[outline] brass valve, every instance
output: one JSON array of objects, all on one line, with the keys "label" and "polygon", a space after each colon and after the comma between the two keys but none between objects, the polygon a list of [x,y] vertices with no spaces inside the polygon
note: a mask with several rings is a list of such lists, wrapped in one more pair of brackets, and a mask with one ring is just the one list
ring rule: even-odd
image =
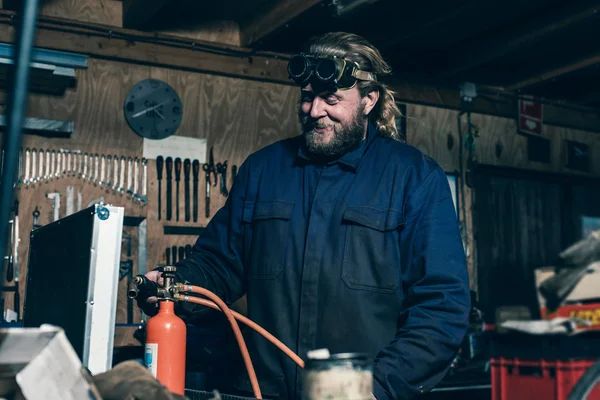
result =
[{"label": "brass valve", "polygon": [[150,280],[145,275],[139,275],[135,276],[131,283],[128,293],[129,298],[134,299],[141,297],[145,298],[152,297],[157,297],[161,299],[175,300],[174,296],[178,293],[178,289],[175,276],[176,268],[175,266],[163,266],[162,271],[163,284],[162,286],[157,283]]}]

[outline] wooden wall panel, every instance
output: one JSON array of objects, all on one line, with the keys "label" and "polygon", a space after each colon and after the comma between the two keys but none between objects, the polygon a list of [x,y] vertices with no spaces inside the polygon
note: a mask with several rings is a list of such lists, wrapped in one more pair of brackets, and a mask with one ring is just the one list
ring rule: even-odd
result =
[{"label": "wooden wall panel", "polygon": [[234,21],[219,20],[217,21],[207,21],[198,26],[185,26],[169,29],[164,29],[159,31],[159,33],[183,37],[189,39],[194,39],[203,41],[216,42],[236,46],[240,46],[240,28],[238,23]]},{"label": "wooden wall panel", "polygon": [[[79,150],[83,152],[142,157],[143,140],[130,130],[123,116],[122,105],[128,91],[137,81],[149,78],[161,79],[169,83],[179,93],[184,106],[183,121],[176,135],[207,139],[209,149],[214,146],[215,163],[228,160],[228,187],[231,187],[231,166],[241,164],[250,153],[279,139],[296,135],[298,131],[296,112],[298,90],[289,86],[271,84],[94,59],[89,59],[89,69],[77,71],[78,87],[59,98],[39,95],[31,95],[27,116],[56,119],[74,120],[75,131],[70,139],[59,139],[28,135],[24,135],[23,148]],[[28,239],[33,220],[32,213],[37,205],[41,213],[39,224],[48,224],[52,218],[51,202],[46,197],[47,193],[56,191],[62,193],[61,216],[65,214],[65,196],[67,186],[71,185],[83,193],[83,207],[103,195],[105,202],[124,207],[126,216],[144,216],[148,219],[147,270],[166,261],[164,251],[167,246],[184,246],[195,242],[196,236],[164,236],[163,229],[164,225],[205,226],[208,220],[204,216],[204,175],[201,170],[199,182],[199,222],[184,222],[184,190],[182,182],[180,189],[180,221],[158,221],[156,208],[158,192],[154,159],[148,161],[148,205],[143,207],[131,197],[74,177],[65,177],[18,189],[17,195],[20,200],[20,262],[21,297],[24,298],[29,243]],[[118,302],[117,323],[126,323],[126,282],[121,281]],[[124,345],[136,343],[132,336],[134,328],[117,328],[116,344]],[[218,185],[211,190],[211,216],[225,202]],[[131,247],[135,274],[138,270],[135,240]],[[164,219],[166,212],[166,185],[163,179],[162,202]],[[13,307],[11,294],[4,294],[7,308]],[[134,324],[141,318],[135,306]],[[127,243],[123,242],[123,255]]]},{"label": "wooden wall panel", "polygon": [[[80,22],[86,22],[117,26],[122,26],[122,2],[119,0],[48,0],[40,2],[39,16],[43,16],[70,19]],[[0,9],[5,5],[10,6],[11,9],[16,7],[21,1],[11,0],[0,1]]]}]

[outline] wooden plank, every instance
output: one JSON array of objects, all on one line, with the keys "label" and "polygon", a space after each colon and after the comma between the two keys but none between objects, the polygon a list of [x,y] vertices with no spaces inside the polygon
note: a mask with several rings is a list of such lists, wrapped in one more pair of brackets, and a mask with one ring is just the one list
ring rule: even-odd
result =
[{"label": "wooden plank", "polygon": [[595,54],[574,62],[554,68],[540,74],[536,74],[513,84],[508,85],[504,89],[507,91],[514,91],[535,85],[552,79],[556,77],[564,75],[596,64],[600,64],[600,54]]},{"label": "wooden plank", "polygon": [[[44,48],[67,51],[116,60],[189,70],[265,81],[291,84],[287,71],[287,62],[284,55],[269,53],[255,54],[252,50],[206,42],[186,40],[178,37],[154,34],[93,24],[75,24],[71,21],[54,18],[40,18],[38,25],[38,34],[36,40],[36,46]],[[13,42],[14,28],[9,24],[11,18],[15,13],[2,10],[0,14],[0,23],[6,24],[9,28],[0,30],[0,42]]]},{"label": "wooden plank", "polygon": [[245,47],[249,47],[255,44],[279,28],[286,25],[301,14],[320,3],[323,0],[280,0],[270,9],[261,15],[258,19],[251,21],[244,26],[240,34],[241,40],[241,45]]},{"label": "wooden plank", "polygon": [[122,4],[123,10],[123,27],[127,28],[138,29],[146,27],[151,20],[158,14],[163,7],[169,3],[169,0],[123,0]]},{"label": "wooden plank", "polygon": [[[122,2],[119,0],[54,0],[52,1],[41,1],[39,8],[39,16],[66,18],[80,22],[95,23],[121,27],[122,25]],[[2,7],[7,10],[18,11],[24,0],[5,0]]]},{"label": "wooden plank", "polygon": [[440,77],[450,77],[484,64],[516,50],[520,49],[559,31],[582,23],[588,19],[597,17],[600,4],[598,0],[569,4],[568,8],[559,8],[531,22],[523,24],[518,30],[512,27],[488,40],[482,40],[472,47],[467,47],[453,58],[456,62],[449,65],[440,73]]}]

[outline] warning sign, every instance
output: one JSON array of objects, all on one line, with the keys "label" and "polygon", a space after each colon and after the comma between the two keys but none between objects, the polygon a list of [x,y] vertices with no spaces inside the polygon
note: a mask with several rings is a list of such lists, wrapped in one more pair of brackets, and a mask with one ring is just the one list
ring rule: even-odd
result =
[{"label": "warning sign", "polygon": [[543,106],[541,103],[541,98],[533,96],[522,96],[518,102],[519,109],[518,116],[518,127],[519,133],[540,136],[542,135],[543,111]]}]

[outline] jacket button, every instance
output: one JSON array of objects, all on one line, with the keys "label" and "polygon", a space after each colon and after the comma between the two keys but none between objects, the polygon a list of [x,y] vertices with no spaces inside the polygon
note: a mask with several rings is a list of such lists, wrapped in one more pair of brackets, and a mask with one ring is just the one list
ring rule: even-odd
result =
[{"label": "jacket button", "polygon": [[422,385],[420,386],[418,386],[418,391],[419,389],[420,393],[424,393],[424,390]]}]

